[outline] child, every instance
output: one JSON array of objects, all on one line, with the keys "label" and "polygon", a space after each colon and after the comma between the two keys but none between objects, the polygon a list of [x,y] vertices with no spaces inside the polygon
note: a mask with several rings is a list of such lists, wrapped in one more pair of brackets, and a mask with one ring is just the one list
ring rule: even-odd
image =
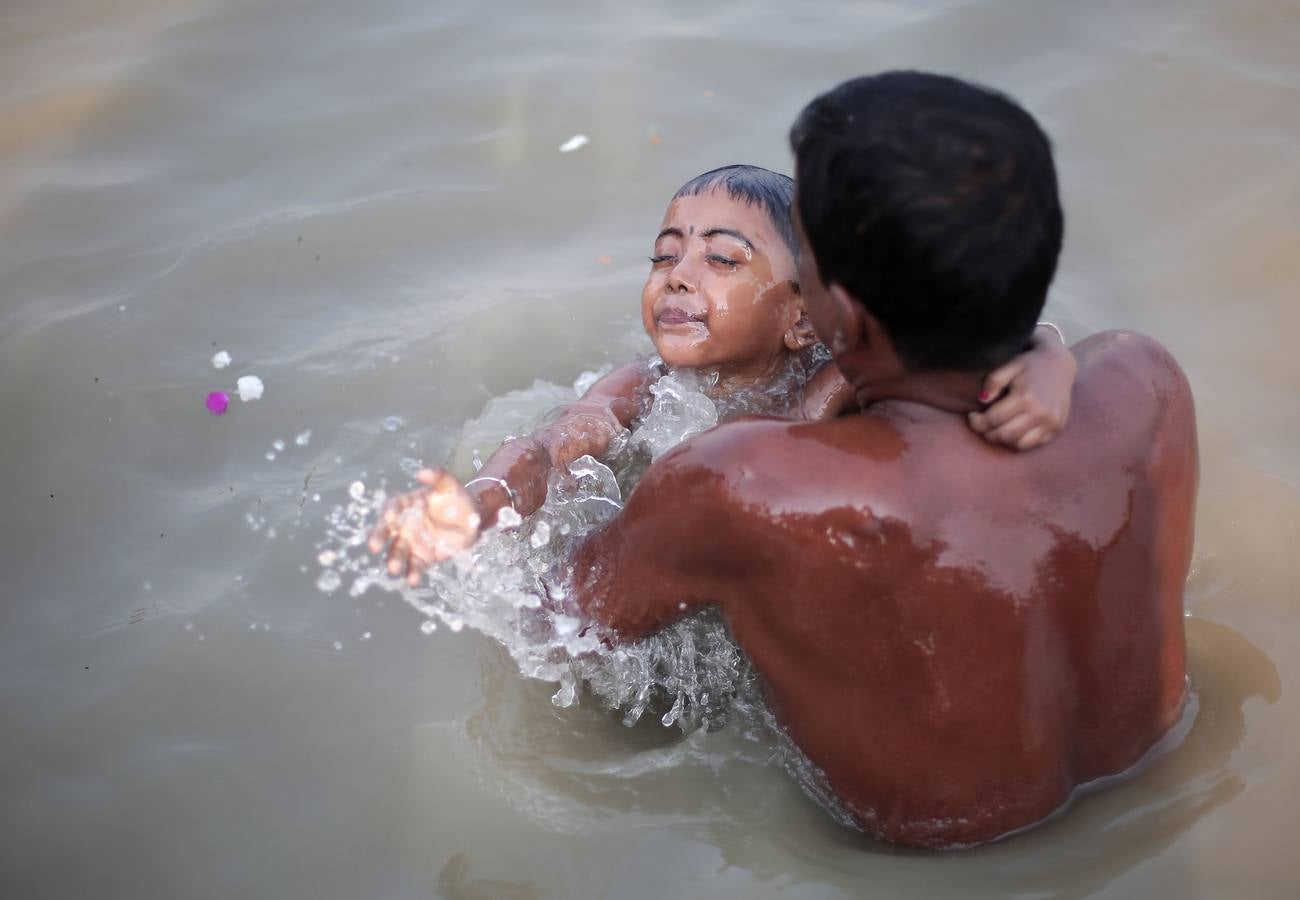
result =
[{"label": "child", "polygon": [[[642,295],[642,322],[663,364],[636,361],[605,375],[551,424],[501,446],[465,486],[444,470],[422,470],[417,476],[423,486],[389,501],[368,544],[376,555],[388,545],[388,571],[417,584],[424,568],[469,547],[506,506],[526,516],[545,502],[549,472],[586,455],[603,456],[612,440],[644,412],[650,385],[669,368],[688,368],[714,375],[713,398],[731,409],[799,419],[833,418],[855,402],[835,366],[810,360],[818,341],[805,315],[797,277],[798,244],[790,218],[794,184],[790,178],[758,167],[739,165],[712,170],[690,180],[673,196],[655,241],[650,270]],[[1064,425],[1076,366],[1053,325],[1039,328],[1033,347],[986,377],[978,400],[993,404],[971,416],[971,426],[991,442],[1025,451],[1048,441]]]}]

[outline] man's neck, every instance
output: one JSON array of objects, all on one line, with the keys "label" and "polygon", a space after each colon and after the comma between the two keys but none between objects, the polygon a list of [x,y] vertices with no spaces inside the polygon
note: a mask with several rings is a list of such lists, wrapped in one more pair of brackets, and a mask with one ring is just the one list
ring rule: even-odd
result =
[{"label": "man's neck", "polygon": [[965,414],[982,408],[978,398],[984,378],[983,374],[947,370],[943,371],[908,371],[889,379],[855,384],[855,395],[861,408],[866,409],[869,405],[892,401],[917,403],[950,413]]}]

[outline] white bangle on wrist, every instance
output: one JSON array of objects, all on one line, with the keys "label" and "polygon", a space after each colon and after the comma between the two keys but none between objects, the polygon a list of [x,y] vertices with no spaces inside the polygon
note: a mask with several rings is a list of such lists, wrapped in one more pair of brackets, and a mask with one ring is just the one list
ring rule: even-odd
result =
[{"label": "white bangle on wrist", "polygon": [[1039,321],[1036,327],[1045,327],[1055,332],[1062,344],[1068,346],[1068,343],[1062,329],[1054,323],[1045,321]]},{"label": "white bangle on wrist", "polygon": [[466,490],[470,486],[478,482],[485,481],[493,482],[500,485],[506,493],[508,498],[511,509],[517,512],[516,503],[514,494],[506,480],[502,478],[491,476],[480,476],[473,479],[465,484]]}]

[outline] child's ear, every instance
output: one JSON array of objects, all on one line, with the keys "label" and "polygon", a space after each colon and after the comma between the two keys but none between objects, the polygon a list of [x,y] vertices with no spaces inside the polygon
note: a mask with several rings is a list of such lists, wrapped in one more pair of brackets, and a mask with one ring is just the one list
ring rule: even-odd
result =
[{"label": "child's ear", "polygon": [[783,338],[784,344],[788,350],[797,352],[815,344],[818,338],[805,312],[801,310],[798,319],[794,325],[786,331]]}]

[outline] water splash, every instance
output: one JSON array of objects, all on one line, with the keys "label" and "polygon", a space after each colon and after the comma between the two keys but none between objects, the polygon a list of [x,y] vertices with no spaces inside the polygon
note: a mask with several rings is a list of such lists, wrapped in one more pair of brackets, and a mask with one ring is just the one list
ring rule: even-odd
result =
[{"label": "water splash", "polygon": [[[470,626],[508,649],[522,675],[558,684],[552,702],[563,708],[579,702],[584,690],[631,726],[649,713],[685,732],[722,727],[738,708],[751,719],[763,709],[750,663],[732,640],[721,617],[709,610],[681,619],[651,637],[628,644],[604,641],[598,629],[559,611],[568,592],[568,561],[576,543],[617,514],[625,496],[652,460],[680,443],[733,415],[784,411],[806,380],[808,369],[801,365],[784,370],[760,389],[718,398],[716,374],[667,370],[654,358],[647,363],[660,375],[651,387],[648,406],[602,461],[586,456],[575,461],[566,472],[553,472],[545,505],[525,519],[507,514],[470,549],[429,572],[424,584],[416,588],[390,576],[363,547],[368,530],[385,498],[383,487],[371,493],[360,480],[349,486],[350,503],[333,509],[318,562],[338,578],[322,576],[317,587],[331,593],[348,580],[350,594],[357,597],[373,586],[397,593],[426,617],[422,630],[429,634],[441,624],[454,632]],[[558,406],[583,393],[603,372],[584,373],[570,390],[540,382],[491,401],[480,419],[467,425],[462,445],[493,447],[511,434],[526,433]],[[461,465],[476,455],[460,450]]]}]

